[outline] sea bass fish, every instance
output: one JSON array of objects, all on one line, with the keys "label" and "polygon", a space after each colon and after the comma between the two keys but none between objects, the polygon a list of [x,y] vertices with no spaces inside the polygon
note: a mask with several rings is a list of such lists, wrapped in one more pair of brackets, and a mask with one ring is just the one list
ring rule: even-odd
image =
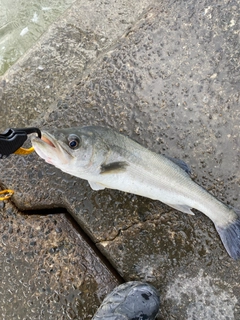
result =
[{"label": "sea bass fish", "polygon": [[48,163],[71,175],[87,180],[93,190],[102,190],[106,188],[115,189],[149,198],[154,200],[158,200],[179,211],[193,215],[192,208],[199,210],[212,220],[229,255],[234,259],[240,258],[240,214],[239,210],[228,207],[191,179],[187,165],[183,162],[152,152],[133,140],[109,128],[94,126],[89,126],[55,130],[53,134],[43,131],[41,139],[37,137],[32,137],[32,144],[38,155]]}]

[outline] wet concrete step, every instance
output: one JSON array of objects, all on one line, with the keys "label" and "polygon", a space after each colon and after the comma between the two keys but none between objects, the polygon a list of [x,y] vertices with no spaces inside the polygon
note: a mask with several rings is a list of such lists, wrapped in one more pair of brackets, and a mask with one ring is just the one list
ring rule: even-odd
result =
[{"label": "wet concrete step", "polygon": [[[48,58],[40,60],[34,56],[6,75],[2,88],[2,106],[10,106],[14,110],[13,125],[35,124],[41,127],[68,127],[93,124],[111,127],[130,136],[149,149],[182,159],[192,167],[193,178],[225,203],[238,207],[239,161],[239,89],[238,64],[239,4],[226,5],[222,0],[217,7],[210,1],[165,1],[147,10],[124,36],[113,42],[91,61],[84,72],[77,73],[73,67],[72,78],[67,73],[76,61],[67,59],[52,72],[54,57],[48,65]],[[27,209],[61,206],[66,208],[125,280],[142,280],[150,282],[158,288],[162,297],[162,318],[167,319],[227,319],[239,319],[239,263],[232,260],[225,251],[211,221],[199,212],[193,217],[182,214],[158,202],[112,190],[92,191],[87,182],[68,175],[45,163],[35,154],[25,158],[13,156],[1,163],[0,180],[3,185],[16,190],[13,200],[19,208]],[[11,122],[9,108],[3,121],[3,125]],[[42,52],[48,52],[49,41],[42,48]],[[51,45],[49,50],[55,58],[57,50],[51,51]],[[45,61],[44,69],[37,69]],[[47,89],[50,84],[54,85],[48,93]],[[74,41],[73,48],[80,47]],[[74,36],[69,33],[69,38],[75,40]],[[68,30],[66,24],[61,30]],[[106,11],[102,10],[103,18]]]},{"label": "wet concrete step", "polygon": [[52,103],[57,100],[77,82],[82,78],[84,72],[88,73],[87,69],[90,64],[97,60],[101,53],[110,48],[137,20],[155,0],[150,1],[144,0],[139,1],[135,0],[130,2],[123,0],[119,0],[113,3],[109,2],[102,2],[87,0],[77,0],[59,19],[56,23],[52,24],[46,32],[33,47],[8,70],[0,79],[0,97],[1,101],[0,110],[4,115],[0,120],[0,127],[4,128],[10,126],[25,126],[31,124],[47,111],[51,108]]},{"label": "wet concrete step", "polygon": [[49,210],[36,214],[28,214],[20,212],[9,202],[1,202],[0,217],[1,228],[0,233],[0,252],[1,256],[0,263],[0,277],[1,287],[0,292],[1,308],[0,315],[1,319],[91,319],[103,298],[120,282],[117,278],[101,260],[79,232],[79,228],[74,226],[65,213],[58,213],[49,214]]}]

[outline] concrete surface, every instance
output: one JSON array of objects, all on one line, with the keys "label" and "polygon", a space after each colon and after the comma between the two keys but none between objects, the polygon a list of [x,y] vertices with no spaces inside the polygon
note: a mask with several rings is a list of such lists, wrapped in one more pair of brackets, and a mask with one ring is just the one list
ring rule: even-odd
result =
[{"label": "concrete surface", "polygon": [[101,301],[119,282],[100,259],[82,236],[79,231],[64,214],[45,214],[44,209],[41,215],[32,215],[22,214],[10,203],[0,202],[1,210],[0,221],[1,225],[0,234],[1,241],[0,246],[0,279],[1,283],[0,292],[0,318],[4,320],[11,319],[91,319]]},{"label": "concrete surface", "polygon": [[[1,120],[1,127],[36,125],[41,128],[62,127],[94,124],[112,127],[130,136],[152,150],[183,159],[191,166],[194,179],[221,200],[230,205],[240,208],[238,192],[239,176],[239,45],[239,1],[188,1],[158,1],[149,6],[144,2],[110,2],[98,5],[93,2],[85,2],[89,7],[77,1],[62,21],[57,22],[34,48],[2,78],[1,110],[5,112]],[[155,201],[111,190],[92,191],[87,182],[67,175],[46,164],[34,154],[24,158],[13,156],[1,163],[0,181],[2,186],[12,188],[16,191],[13,201],[19,209],[65,207],[106,257],[125,281],[132,280],[145,280],[159,288],[162,299],[162,309],[158,319],[240,319],[239,292],[239,262],[233,261],[225,251],[211,221],[198,211],[195,216],[187,216]],[[92,19],[76,20],[80,13]],[[100,40],[103,36],[108,38],[105,42]],[[81,23],[81,27],[76,28],[76,23]]]}]

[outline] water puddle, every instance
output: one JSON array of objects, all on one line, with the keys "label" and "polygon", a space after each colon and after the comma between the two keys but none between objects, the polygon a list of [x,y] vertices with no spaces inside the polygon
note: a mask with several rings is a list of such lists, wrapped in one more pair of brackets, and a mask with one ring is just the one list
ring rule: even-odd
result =
[{"label": "water puddle", "polygon": [[24,0],[20,1],[12,0],[0,0],[0,75],[4,74],[8,68],[16,62],[37,40],[47,29],[75,0],[55,0],[51,1],[47,0],[43,0],[39,1],[35,0]]}]

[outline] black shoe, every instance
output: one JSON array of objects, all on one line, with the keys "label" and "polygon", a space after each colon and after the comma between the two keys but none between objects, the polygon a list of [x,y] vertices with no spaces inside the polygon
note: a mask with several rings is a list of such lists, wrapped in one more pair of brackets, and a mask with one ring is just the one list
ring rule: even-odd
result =
[{"label": "black shoe", "polygon": [[160,299],[159,294],[156,289],[152,286],[148,284],[137,281],[131,281],[123,284],[115,288],[110,294],[106,296],[104,300],[94,316],[92,320],[154,320],[158,312],[160,305]]}]

